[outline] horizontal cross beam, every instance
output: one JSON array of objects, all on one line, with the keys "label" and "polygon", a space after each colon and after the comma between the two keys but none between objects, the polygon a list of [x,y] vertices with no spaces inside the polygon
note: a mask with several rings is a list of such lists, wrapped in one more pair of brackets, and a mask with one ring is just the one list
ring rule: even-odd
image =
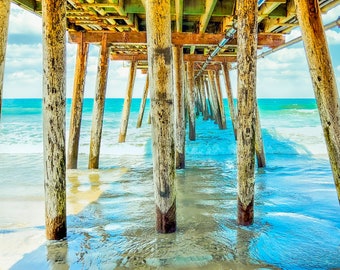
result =
[{"label": "horizontal cross beam", "polygon": [[[101,42],[103,33],[107,35],[107,42],[117,44],[147,44],[146,32],[121,32],[99,31],[89,31],[84,33],[80,32],[73,31],[69,31],[69,41],[72,43],[81,43],[81,42],[98,44]],[[216,45],[224,38],[225,34],[209,34],[207,33],[201,34],[178,32],[172,34],[172,44],[182,46],[186,45],[207,46],[212,45]],[[281,45],[285,43],[285,38],[282,34],[262,33],[258,33],[258,46],[266,46],[274,48]],[[227,45],[237,45],[236,39],[232,39]]]},{"label": "horizontal cross beam", "polygon": [[[147,54],[134,54],[136,55],[128,54],[114,54],[114,53],[110,55],[110,59],[112,60],[121,61],[147,61]],[[182,59],[186,62],[205,62],[208,56],[207,55],[191,54],[184,54]],[[215,56],[212,61],[212,63],[215,62],[236,62],[237,60],[236,54],[235,56]]]}]

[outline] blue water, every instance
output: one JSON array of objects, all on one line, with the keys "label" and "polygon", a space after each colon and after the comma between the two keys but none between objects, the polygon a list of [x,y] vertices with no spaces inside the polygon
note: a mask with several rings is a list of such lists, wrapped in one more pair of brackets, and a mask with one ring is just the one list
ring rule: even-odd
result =
[{"label": "blue water", "polygon": [[[68,239],[60,242],[45,242],[43,212],[42,116],[40,99],[5,100],[0,125],[0,204],[0,269],[235,269],[331,269],[340,268],[340,230],[339,207],[315,101],[311,99],[259,99],[259,106],[267,166],[256,171],[255,222],[251,227],[241,227],[236,224],[237,174],[236,145],[227,108],[228,130],[219,130],[212,120],[203,121],[201,116],[197,118],[197,140],[186,142],[186,169],[176,171],[178,232],[170,235],[160,235],[155,232],[150,127],[146,122],[150,106],[147,102],[142,128],[136,128],[140,99],[133,99],[126,142],[118,144],[123,99],[106,99],[99,170],[87,170],[93,100],[85,100],[83,113],[78,170],[69,170],[67,174],[68,207]],[[17,241],[23,250],[16,252],[4,246]],[[69,125],[70,103],[68,99],[66,125]]]}]

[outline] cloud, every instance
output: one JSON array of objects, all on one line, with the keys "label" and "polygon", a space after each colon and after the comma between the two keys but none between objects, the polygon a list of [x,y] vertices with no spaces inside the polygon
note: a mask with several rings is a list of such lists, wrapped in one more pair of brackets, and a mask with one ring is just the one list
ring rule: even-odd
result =
[{"label": "cloud", "polygon": [[24,71],[19,71],[8,74],[6,80],[4,80],[4,93],[3,91],[4,98],[16,98],[21,97],[19,98],[36,97],[42,97],[42,78],[41,73],[34,70],[28,71],[30,72]]},{"label": "cloud", "polygon": [[41,43],[42,25],[42,21],[40,17],[19,7],[15,4],[12,3],[11,5],[9,21],[9,30],[8,30],[10,34],[8,38],[8,44],[18,43],[23,44],[28,44]]},{"label": "cloud", "polygon": [[[42,49],[41,44],[32,45],[24,44],[26,45],[18,44],[9,44],[7,48],[6,54],[5,73],[5,81],[7,80],[11,82],[10,84],[12,88],[9,90],[4,87],[4,92],[8,92],[11,93],[16,90],[14,86],[18,85],[18,92],[21,84],[23,88],[26,87],[28,80],[33,79],[29,84],[31,85],[37,82],[36,77],[42,77],[41,73],[42,71]],[[38,85],[35,87],[39,87]]]},{"label": "cloud", "polygon": [[[32,13],[26,11],[12,3],[11,8],[8,43],[5,68],[4,97],[42,97],[42,25],[41,18]],[[259,97],[310,97],[314,96],[302,41],[296,44],[278,51],[258,61],[257,66],[257,89]],[[110,61],[109,66],[106,97],[124,97],[128,81],[129,67],[124,67],[127,62]],[[89,50],[85,88],[85,97],[93,98],[95,94],[100,47],[96,45],[90,45]],[[326,31],[338,84],[340,86],[340,57],[339,52],[340,36],[339,29],[333,29]],[[67,43],[67,71],[67,98],[72,96],[77,46],[76,44]],[[134,92],[134,97],[140,97],[143,91],[146,75],[137,70]],[[323,22],[328,23],[337,19],[340,13],[340,5],[323,15]],[[233,92],[236,98],[237,92],[237,72],[234,70],[230,72]],[[286,42],[301,35],[298,27],[286,36]]]},{"label": "cloud", "polygon": [[329,45],[340,45],[340,32],[338,32],[334,30],[329,30],[326,32],[327,38],[327,42],[328,40]]},{"label": "cloud", "polygon": [[340,12],[340,5],[339,5],[335,7],[330,10],[326,13],[322,15],[322,19],[324,24],[326,24],[336,20],[339,16]]},{"label": "cloud", "polygon": [[286,34],[286,42],[287,42],[301,36],[301,32],[299,28],[297,28],[293,29],[287,36]]},{"label": "cloud", "polygon": [[306,64],[306,60],[303,48],[302,47],[298,48],[285,48],[270,55],[263,59],[259,59],[257,64],[258,68],[258,76],[270,77],[278,80],[282,80],[286,81],[287,78],[292,79],[298,78],[302,76],[308,69]]},{"label": "cloud", "polygon": [[119,78],[124,79],[128,79],[129,74],[130,70],[130,63],[124,62],[119,66],[115,62],[111,62],[112,64],[112,65],[116,66],[116,72]]}]

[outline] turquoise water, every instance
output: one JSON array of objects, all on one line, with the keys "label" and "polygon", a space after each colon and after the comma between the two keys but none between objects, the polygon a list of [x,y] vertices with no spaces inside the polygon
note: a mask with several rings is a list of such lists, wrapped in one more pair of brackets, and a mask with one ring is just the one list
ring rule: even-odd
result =
[{"label": "turquoise water", "polygon": [[[340,268],[340,231],[339,206],[314,99],[267,99],[259,100],[262,130],[268,167],[256,170],[255,221],[251,227],[241,227],[236,224],[236,203],[237,193],[236,170],[236,146],[228,113],[228,130],[221,130],[211,121],[203,121],[201,117],[197,118],[197,141],[186,141],[187,169],[177,171],[176,181],[177,191],[177,216],[178,232],[168,235],[160,235],[155,232],[150,127],[146,122],[149,109],[147,105],[142,128],[135,129],[140,99],[133,100],[126,143],[118,144],[118,137],[123,99],[108,99],[106,103],[99,170],[87,170],[91,123],[92,100],[85,100],[80,145],[79,169],[67,171],[68,212],[68,236],[65,241],[45,242],[44,237],[42,155],[42,128],[41,99],[26,100],[4,100],[3,114],[0,123],[0,204],[0,269],[222,269],[331,269]],[[68,126],[70,104],[68,100],[67,121]]]}]

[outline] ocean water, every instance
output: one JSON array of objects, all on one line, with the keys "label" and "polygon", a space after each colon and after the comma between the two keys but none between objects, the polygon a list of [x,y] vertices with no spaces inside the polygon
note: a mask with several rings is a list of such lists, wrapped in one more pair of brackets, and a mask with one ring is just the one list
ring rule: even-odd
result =
[{"label": "ocean water", "polygon": [[[42,116],[40,99],[4,99],[0,129],[0,269],[264,269],[340,269],[340,211],[316,105],[314,99],[259,99],[259,106],[267,166],[256,170],[255,223],[248,227],[238,226],[236,221],[237,201],[237,164],[236,147],[229,116],[227,111],[228,129],[220,130],[211,120],[203,121],[201,116],[197,118],[197,141],[186,141],[186,169],[177,171],[176,179],[177,195],[177,233],[163,235],[155,232],[150,127],[147,123],[149,107],[147,102],[142,128],[136,128],[140,99],[133,99],[126,142],[118,144],[123,99],[106,99],[99,171],[87,169],[93,100],[85,100],[82,124],[78,170],[67,170],[67,212],[68,238],[63,241],[45,241],[42,145]],[[68,100],[66,125],[69,124],[70,101]]]}]

